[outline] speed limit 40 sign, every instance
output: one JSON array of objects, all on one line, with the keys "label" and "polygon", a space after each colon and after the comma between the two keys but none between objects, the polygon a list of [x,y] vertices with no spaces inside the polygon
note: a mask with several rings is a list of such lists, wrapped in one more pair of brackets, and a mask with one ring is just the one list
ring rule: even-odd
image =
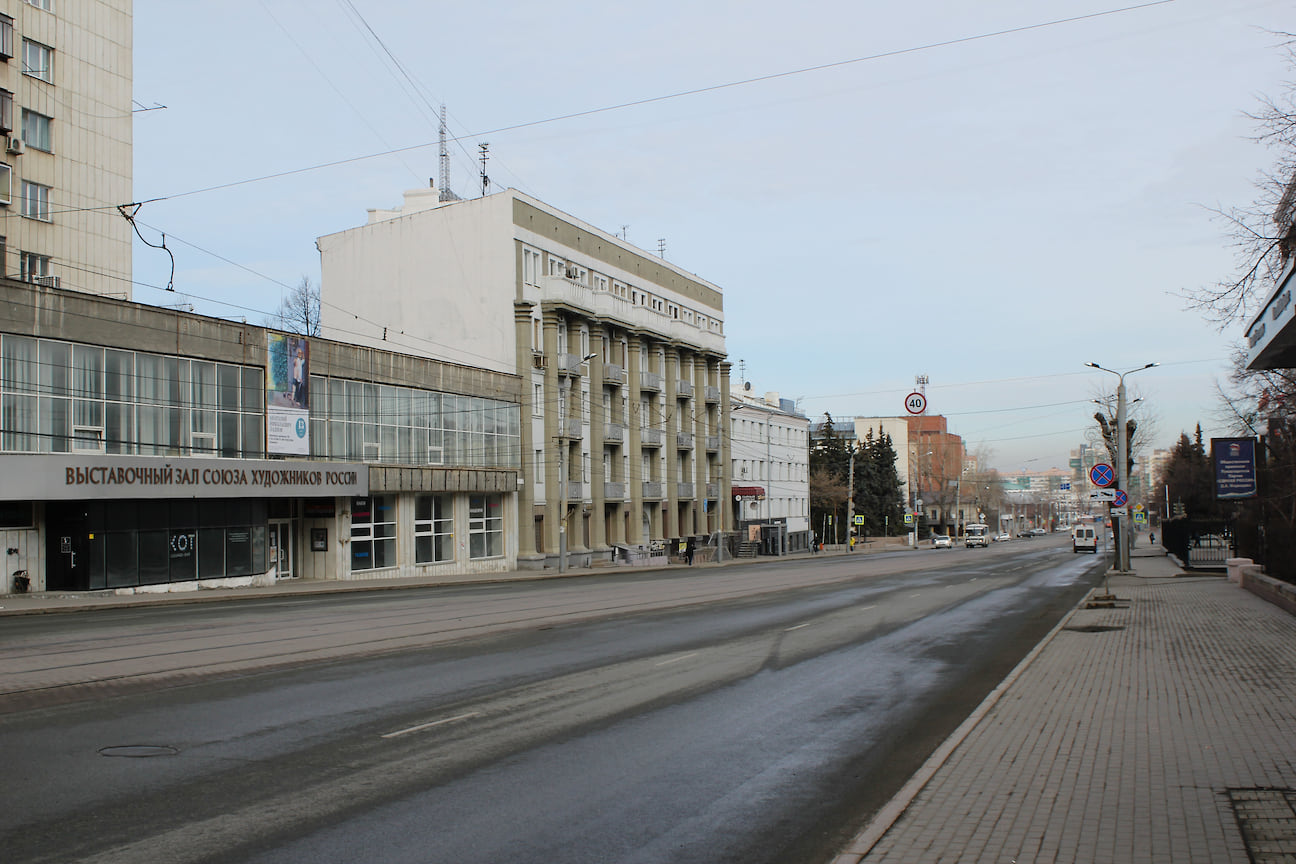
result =
[{"label": "speed limit 40 sign", "polygon": [[925,395],[916,391],[909,394],[906,398],[905,403],[905,407],[908,412],[915,415],[923,413],[926,409],[926,402]]}]

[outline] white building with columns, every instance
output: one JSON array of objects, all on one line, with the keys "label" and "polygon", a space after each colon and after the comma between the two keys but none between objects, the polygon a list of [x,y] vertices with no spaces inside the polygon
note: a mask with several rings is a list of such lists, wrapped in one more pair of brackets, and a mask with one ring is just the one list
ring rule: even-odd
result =
[{"label": "white building with columns", "polygon": [[[517,560],[519,567],[581,566],[615,557],[616,547],[647,545],[731,529],[730,489],[727,408],[729,364],[725,360],[722,293],[718,287],[615,236],[513,189],[472,200],[441,201],[436,188],[408,191],[400,208],[370,211],[367,224],[321,238],[323,333],[354,342],[517,374],[524,378]],[[565,528],[567,555],[560,556],[560,528]]]}]

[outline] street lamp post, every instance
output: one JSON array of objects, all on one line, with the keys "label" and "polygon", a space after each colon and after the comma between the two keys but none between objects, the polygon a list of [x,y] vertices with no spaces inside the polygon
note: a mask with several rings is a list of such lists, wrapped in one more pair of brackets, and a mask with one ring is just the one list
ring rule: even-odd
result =
[{"label": "street lamp post", "polygon": [[[1117,466],[1118,488],[1123,491],[1128,490],[1128,445],[1126,425],[1126,393],[1124,381],[1125,376],[1157,366],[1154,362],[1122,373],[1102,366],[1091,361],[1087,366],[1118,376],[1116,429],[1117,441]],[[1130,570],[1129,549],[1128,522],[1127,518],[1116,516],[1113,522],[1113,529],[1116,536],[1116,569],[1120,572],[1126,572]]]}]

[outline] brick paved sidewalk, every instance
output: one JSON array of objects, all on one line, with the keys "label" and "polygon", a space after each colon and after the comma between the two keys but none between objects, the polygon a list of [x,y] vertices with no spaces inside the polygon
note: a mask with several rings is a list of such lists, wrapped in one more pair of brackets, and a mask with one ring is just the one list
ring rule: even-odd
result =
[{"label": "brick paved sidewalk", "polygon": [[1296,862],[1296,618],[1217,576],[1183,575],[1167,557],[1134,559],[1136,575],[1110,578],[1118,608],[1076,609],[945,744],[914,779],[837,860],[839,864],[898,862],[1257,862]]}]

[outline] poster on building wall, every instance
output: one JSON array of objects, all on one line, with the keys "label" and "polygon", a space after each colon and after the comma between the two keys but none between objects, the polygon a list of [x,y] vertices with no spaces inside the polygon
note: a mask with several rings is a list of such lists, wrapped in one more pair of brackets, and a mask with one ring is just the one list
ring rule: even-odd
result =
[{"label": "poster on building wall", "polygon": [[267,334],[267,375],[266,388],[267,410],[266,414],[267,452],[272,454],[295,455],[309,455],[309,341],[303,337],[271,332]]}]

